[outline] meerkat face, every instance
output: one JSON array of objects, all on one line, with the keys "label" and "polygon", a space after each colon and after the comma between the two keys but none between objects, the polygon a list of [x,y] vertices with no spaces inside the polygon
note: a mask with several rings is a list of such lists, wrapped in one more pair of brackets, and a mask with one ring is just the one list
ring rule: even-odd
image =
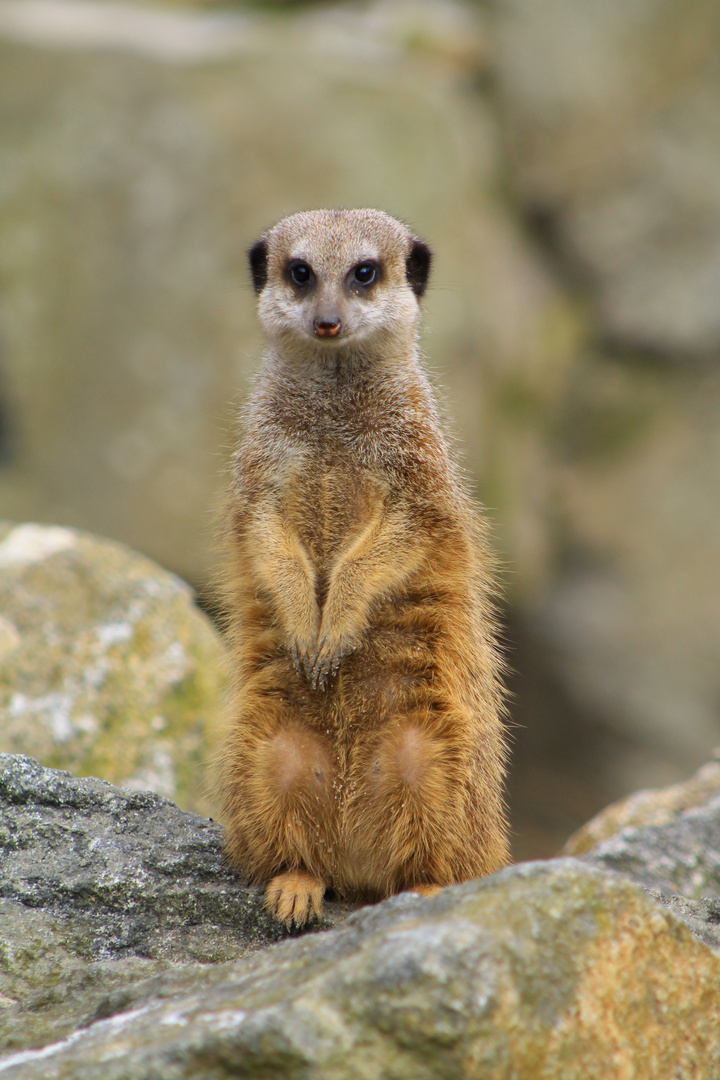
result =
[{"label": "meerkat face", "polygon": [[302,355],[329,355],[346,348],[352,351],[380,348],[386,353],[393,338],[402,348],[415,339],[419,315],[419,300],[425,291],[431,259],[430,249],[400,222],[377,210],[330,211],[323,210],[301,213],[283,219],[249,250],[252,280],[258,296],[258,315],[271,342]]}]

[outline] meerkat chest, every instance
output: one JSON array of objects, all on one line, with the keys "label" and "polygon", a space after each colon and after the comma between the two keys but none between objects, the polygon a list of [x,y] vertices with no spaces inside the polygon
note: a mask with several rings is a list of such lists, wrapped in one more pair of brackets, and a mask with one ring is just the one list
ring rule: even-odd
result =
[{"label": "meerkat chest", "polygon": [[284,513],[288,522],[313,556],[316,565],[320,568],[329,564],[337,552],[372,519],[383,515],[389,492],[389,484],[381,477],[355,463],[329,456],[295,463],[287,469],[282,495]]}]

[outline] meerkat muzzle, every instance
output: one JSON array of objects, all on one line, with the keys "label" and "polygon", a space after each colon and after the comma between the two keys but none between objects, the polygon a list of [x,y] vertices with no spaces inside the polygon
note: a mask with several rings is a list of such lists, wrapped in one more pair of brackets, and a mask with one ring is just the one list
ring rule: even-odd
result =
[{"label": "meerkat muzzle", "polygon": [[316,335],[320,337],[329,337],[333,338],[339,335],[342,325],[340,320],[323,320],[317,319],[313,322]]}]

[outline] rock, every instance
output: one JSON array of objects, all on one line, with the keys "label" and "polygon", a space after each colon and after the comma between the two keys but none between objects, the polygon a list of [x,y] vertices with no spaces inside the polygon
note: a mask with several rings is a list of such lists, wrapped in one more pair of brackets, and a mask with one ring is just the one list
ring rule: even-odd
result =
[{"label": "rock", "polygon": [[[0,754],[0,1045],[34,1044],[41,1031],[48,1042],[150,993],[144,981],[164,972],[163,986],[176,986],[189,965],[219,964],[287,934],[264,909],[261,888],[244,888],[236,873],[222,860],[222,828],[204,818],[183,812],[155,793],[119,789],[97,779],[81,779],[42,766],[28,757]],[[334,904],[321,925],[327,928],[351,910],[345,905]],[[20,1017],[11,1003],[23,1002]]]},{"label": "rock", "polygon": [[671,1075],[705,1077],[720,1066],[716,990],[720,961],[669,915],[623,879],[569,861],[556,864],[526,864],[486,879],[450,889],[430,901],[403,896],[355,914],[338,930],[274,947],[253,958],[216,969],[197,969],[193,987],[93,1023],[59,1043],[7,1057],[0,1066],[8,1080],[101,1079],[264,1076],[443,1078],[453,1075],[483,1078],[540,1075],[606,1078],[608,1061],[621,1062],[627,1073],[652,1080]]},{"label": "rock", "polygon": [[554,0],[538,5],[531,0],[510,0],[497,6],[497,69],[518,194],[545,234],[551,231],[570,274],[580,269],[598,309],[603,335],[621,347],[646,349],[678,360],[701,357],[716,359],[720,348],[720,316],[716,300],[720,238],[720,78],[715,60],[720,42],[720,15],[715,0],[653,2],[616,0],[601,3]]},{"label": "rock", "polygon": [[720,797],[720,762],[712,761],[703,766],[690,780],[660,789],[640,791],[609,806],[570,837],[563,849],[563,854],[570,856],[580,856],[594,849],[605,841],[613,838],[626,829],[642,829],[651,826],[664,826],[675,822],[686,811],[705,807],[709,802]]},{"label": "rock", "polygon": [[720,953],[720,900],[716,899],[693,900],[679,895],[666,894],[654,889],[647,889],[648,893],[657,902],[669,910],[684,923],[695,937]]},{"label": "rock", "polygon": [[596,864],[616,870],[649,888],[657,889],[665,893],[676,893],[692,899],[720,896],[720,794],[701,808],[686,811],[669,824],[621,830],[616,836],[599,844],[583,857]]},{"label": "rock", "polygon": [[428,900],[407,893],[348,915],[348,908],[327,904],[331,919],[344,920],[332,930],[273,945],[248,957],[247,950],[284,933],[261,911],[258,890],[244,890],[219,858],[219,829],[153,795],[120,791],[107,784],[46,770],[26,758],[2,756],[0,760],[0,1030],[0,1074],[10,1080],[134,1080],[273,1076],[437,1078],[460,1075],[488,1080],[535,1075],[604,1080],[608,1067],[651,1080],[673,1075],[703,1080],[720,1070],[720,1031],[717,992],[720,958],[693,937],[672,912],[674,908],[707,938],[702,905],[659,904],[622,876],[574,859],[524,864],[447,890]]},{"label": "rock", "polygon": [[690,928],[694,936],[720,951],[720,763],[713,761],[703,766],[690,780],[661,789],[640,791],[608,807],[575,833],[565,844],[562,855],[583,857],[592,864],[618,871],[638,882],[660,903],[667,907]]},{"label": "rock", "polygon": [[[571,838],[565,848],[565,853],[578,855],[594,865],[618,871],[649,889],[697,901],[720,898],[720,767],[712,761],[686,784],[673,786],[663,791],[643,792],[610,807]],[[694,914],[713,922],[717,920],[717,904],[703,913],[698,908]]]},{"label": "rock", "polygon": [[191,588],[147,559],[121,545],[66,528],[0,523],[0,751],[30,753],[48,765],[99,776],[137,789],[153,789],[176,799],[185,808],[206,810],[206,760],[222,708],[224,650],[220,638],[205,615],[195,606]]},{"label": "rock", "polygon": [[697,938],[720,953],[720,789],[717,764],[707,764],[689,783],[675,785],[663,790],[641,792],[610,807],[568,841],[564,853],[580,855],[590,864],[617,871],[637,882],[658,902],[683,921]]}]

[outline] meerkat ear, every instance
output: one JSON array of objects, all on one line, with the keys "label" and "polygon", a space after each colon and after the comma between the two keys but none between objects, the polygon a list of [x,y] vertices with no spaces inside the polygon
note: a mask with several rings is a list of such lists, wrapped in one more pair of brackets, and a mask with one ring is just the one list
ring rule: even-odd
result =
[{"label": "meerkat ear", "polygon": [[249,250],[248,255],[253,286],[256,293],[260,293],[264,287],[267,281],[267,244],[264,238],[260,238]]},{"label": "meerkat ear", "polygon": [[407,280],[418,299],[422,297],[426,289],[432,257],[432,253],[427,244],[416,238],[412,238],[410,252],[406,261]]}]

